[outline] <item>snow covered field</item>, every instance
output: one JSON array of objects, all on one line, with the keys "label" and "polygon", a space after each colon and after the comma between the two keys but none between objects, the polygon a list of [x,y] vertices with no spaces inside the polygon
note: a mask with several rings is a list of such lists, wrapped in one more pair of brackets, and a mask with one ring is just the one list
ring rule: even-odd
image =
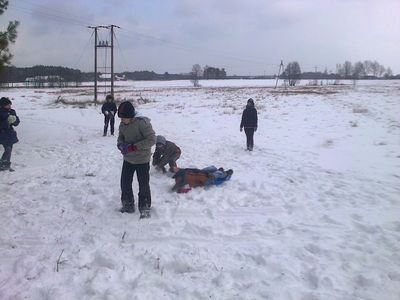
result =
[{"label": "snow covered field", "polygon": [[[274,81],[255,81],[205,81],[200,89],[193,89],[187,81],[120,83],[116,91],[117,99],[132,99],[140,114],[150,117],[155,131],[178,144],[183,151],[178,166],[203,168],[209,165],[234,169],[232,179],[220,187],[193,190],[186,195],[169,192],[174,182],[171,178],[150,170],[153,208],[151,220],[139,221],[138,214],[119,214],[120,202],[119,179],[123,159],[116,147],[116,137],[102,137],[103,118],[99,106],[78,104],[94,97],[90,88],[68,89],[2,89],[1,96],[9,96],[22,122],[17,129],[20,142],[14,146],[12,161],[15,172],[0,172],[0,299],[256,299],[315,300],[400,299],[400,81],[367,81],[352,85],[313,87],[302,86],[286,92],[273,90]],[[239,129],[241,113],[249,96],[254,99],[259,113],[259,128],[255,136],[254,152],[245,152],[245,136]],[[55,104],[57,98],[76,103],[75,105]]]}]

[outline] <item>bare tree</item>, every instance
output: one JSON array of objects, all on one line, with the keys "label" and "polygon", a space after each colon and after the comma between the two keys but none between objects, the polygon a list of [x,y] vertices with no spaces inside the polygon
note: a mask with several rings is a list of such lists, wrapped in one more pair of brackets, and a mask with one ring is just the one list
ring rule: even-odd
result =
[{"label": "bare tree", "polygon": [[344,78],[348,78],[352,75],[353,71],[353,67],[351,62],[349,61],[345,61],[344,65],[343,66],[343,72]]},{"label": "bare tree", "polygon": [[196,64],[192,66],[191,77],[191,81],[194,87],[199,87],[199,79],[201,78],[202,74],[202,69],[200,65],[198,64]]},{"label": "bare tree", "polygon": [[386,70],[386,73],[384,75],[385,78],[389,78],[393,76],[393,73],[390,67],[389,66]]},{"label": "bare tree", "polygon": [[380,78],[383,74],[384,74],[386,70],[384,66],[382,65],[380,65],[378,70],[378,74]]},{"label": "bare tree", "polygon": [[377,77],[379,73],[380,65],[377,61],[373,61],[375,62],[372,62],[371,67],[372,75],[376,77]]},{"label": "bare tree", "polygon": [[370,75],[372,72],[372,64],[373,62],[369,60],[365,60],[364,63],[364,67],[366,75]]},{"label": "bare tree", "polygon": [[353,75],[354,79],[358,79],[366,74],[365,69],[363,62],[356,62],[353,69]]},{"label": "bare tree", "polygon": [[301,76],[301,71],[299,63],[296,61],[292,62],[291,62],[286,66],[284,74],[285,74],[289,82],[290,87],[291,86],[295,86],[296,84],[299,80]]}]

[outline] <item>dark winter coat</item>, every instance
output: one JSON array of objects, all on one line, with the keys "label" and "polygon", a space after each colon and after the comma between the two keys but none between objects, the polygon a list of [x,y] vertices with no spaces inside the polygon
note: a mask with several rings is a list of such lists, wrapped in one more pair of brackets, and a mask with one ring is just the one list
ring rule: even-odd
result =
[{"label": "dark winter coat", "polygon": [[[11,109],[7,109],[3,107],[0,107],[0,144],[7,145],[12,145],[18,142],[17,134],[13,127],[14,126],[16,126],[21,122],[16,114],[15,110]],[[16,121],[14,123],[10,124],[8,122],[8,118],[11,114],[12,115],[16,117]]]},{"label": "dark winter coat", "polygon": [[116,114],[117,110],[116,104],[113,102],[107,102],[103,104],[101,110],[104,115],[106,113],[104,112],[112,113],[113,117]]},{"label": "dark winter coat", "polygon": [[161,147],[157,146],[153,155],[153,160],[152,165],[155,166],[163,167],[173,159],[180,156],[181,152],[180,148],[173,143],[174,142],[166,141],[166,144]]},{"label": "dark winter coat", "polygon": [[247,105],[242,114],[242,120],[241,118],[240,128],[257,128],[258,126],[258,120],[257,111],[254,105]]}]

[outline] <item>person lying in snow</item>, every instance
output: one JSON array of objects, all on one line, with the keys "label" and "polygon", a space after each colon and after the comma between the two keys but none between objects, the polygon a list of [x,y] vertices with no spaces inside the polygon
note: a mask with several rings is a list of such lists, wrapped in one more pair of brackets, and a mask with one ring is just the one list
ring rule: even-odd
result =
[{"label": "person lying in snow", "polygon": [[179,147],[171,141],[167,141],[163,136],[159,135],[156,139],[156,148],[153,157],[152,165],[157,167],[156,168],[164,173],[166,172],[165,165],[169,164],[170,170],[172,173],[172,168],[177,166],[176,162],[179,158],[181,154],[181,151]]},{"label": "person lying in snow", "polygon": [[233,173],[232,168],[226,171],[222,168],[218,168],[218,169],[214,166],[210,166],[202,169],[190,168],[180,169],[174,166],[173,170],[175,173],[173,177],[171,177],[175,179],[175,184],[172,189],[172,191],[176,191],[178,193],[185,193],[191,190],[191,188],[198,187],[204,187],[212,185],[219,185],[226,181],[230,179]]}]

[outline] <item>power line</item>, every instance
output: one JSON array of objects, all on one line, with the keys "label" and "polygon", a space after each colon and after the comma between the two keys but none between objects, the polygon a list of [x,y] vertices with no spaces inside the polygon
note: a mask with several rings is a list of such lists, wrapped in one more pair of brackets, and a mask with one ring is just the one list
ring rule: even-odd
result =
[{"label": "power line", "polygon": [[42,17],[49,18],[47,19],[67,24],[71,25],[84,26],[90,25],[84,21],[69,17],[53,13],[49,13],[38,9],[34,11],[32,8],[28,8],[16,5],[17,4],[10,4],[10,7],[24,13],[30,14],[34,13]]},{"label": "power line", "polygon": [[[135,35],[143,39],[151,40],[170,47],[188,52],[199,51],[207,55],[233,60],[240,62],[250,63],[263,66],[260,66],[261,70],[267,66],[273,68],[278,67],[279,63],[268,63],[263,61],[262,59],[256,58],[245,59],[230,55],[226,53],[211,51],[209,49],[202,47],[192,47],[184,44],[142,33],[129,29],[123,28],[124,31],[120,32],[120,34],[130,38]],[[54,21],[85,27],[91,24],[89,24],[81,18],[57,9],[51,9],[45,6],[37,4],[33,2],[25,0],[18,0],[34,7],[28,8],[13,4],[11,6],[18,10],[28,13],[34,12],[39,15]]]},{"label": "power line", "polygon": [[87,43],[84,47],[82,52],[74,66],[75,66],[75,69],[78,65],[78,64],[83,56],[84,53],[89,45],[94,34],[94,31],[93,31]]}]

